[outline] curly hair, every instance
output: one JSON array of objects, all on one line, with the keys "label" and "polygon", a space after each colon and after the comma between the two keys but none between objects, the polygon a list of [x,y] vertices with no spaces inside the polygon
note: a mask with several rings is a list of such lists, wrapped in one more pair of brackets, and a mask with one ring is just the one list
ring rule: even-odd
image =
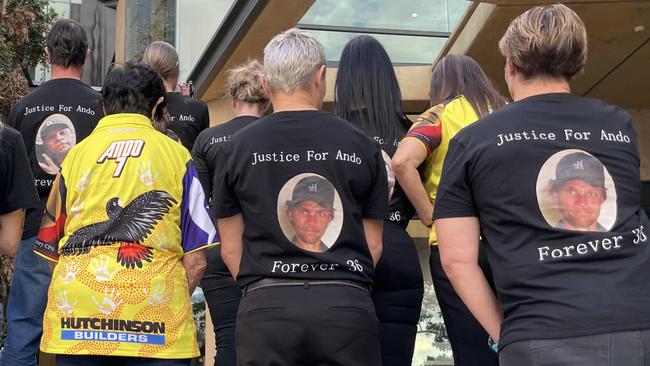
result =
[{"label": "curly hair", "polygon": [[269,98],[263,90],[261,86],[261,81],[263,74],[263,67],[258,60],[252,60],[237,66],[227,71],[228,76],[227,81],[228,95],[242,102],[254,104],[264,104],[268,102]]}]

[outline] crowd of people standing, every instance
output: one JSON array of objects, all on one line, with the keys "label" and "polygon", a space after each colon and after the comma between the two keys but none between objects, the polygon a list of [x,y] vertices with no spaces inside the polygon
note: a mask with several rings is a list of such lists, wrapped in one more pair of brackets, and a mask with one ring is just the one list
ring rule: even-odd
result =
[{"label": "crowd of people standing", "polygon": [[402,110],[401,91],[390,58],[380,42],[369,36],[354,37],[343,49],[334,86],[334,113],[322,111],[327,71],[324,48],[310,33],[293,28],[276,35],[265,47],[263,63],[253,60],[228,70],[227,93],[235,118],[212,128],[206,104],[177,92],[179,77],[178,53],[166,42],[152,42],[139,60],[116,66],[108,73],[100,94],[80,81],[84,61],[91,52],[83,28],[73,20],[58,20],[48,34],[46,50],[53,77],[17,103],[0,129],[0,254],[17,254],[7,310],[7,336],[0,358],[1,366],[36,366],[39,350],[56,355],[56,365],[188,365],[199,353],[189,299],[197,285],[203,288],[216,334],[215,365],[369,365],[411,365],[425,284],[414,243],[405,229],[415,215],[429,230],[431,275],[456,365],[650,365],[650,254],[647,216],[640,208],[640,161],[630,115],[616,106],[571,94],[570,82],[587,63],[587,34],[583,22],[571,8],[558,4],[531,8],[513,20],[497,46],[505,59],[504,76],[512,101],[499,94],[478,64],[468,56],[446,55],[433,66],[429,95],[430,107],[412,122]]}]

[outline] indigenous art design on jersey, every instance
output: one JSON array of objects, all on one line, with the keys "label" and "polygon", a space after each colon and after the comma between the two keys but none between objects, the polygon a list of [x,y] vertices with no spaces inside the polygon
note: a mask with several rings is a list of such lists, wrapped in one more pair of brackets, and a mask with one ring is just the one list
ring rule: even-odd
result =
[{"label": "indigenous art design on jersey", "polygon": [[48,303],[44,319],[41,351],[58,354],[91,354],[159,358],[190,358],[199,355],[186,273],[181,261],[184,255],[217,244],[219,238],[209,214],[204,194],[188,151],[151,127],[151,123],[146,117],[137,115],[113,115],[104,118],[92,134],[71,150],[53,186],[35,248],[36,253],[52,261],[57,261],[48,293]]},{"label": "indigenous art design on jersey", "polygon": [[169,193],[158,190],[153,190],[139,195],[125,207],[121,207],[121,200],[117,197],[111,198],[106,205],[106,214],[110,219],[82,227],[71,234],[65,244],[61,249],[61,253],[65,255],[76,255],[88,253],[92,247],[103,245],[109,245],[119,242],[119,248],[116,259],[124,266],[128,268],[142,268],[142,259],[150,263],[154,253],[149,249],[141,244],[151,234],[157,222],[163,219],[164,215],[168,213],[171,206],[177,202]]}]

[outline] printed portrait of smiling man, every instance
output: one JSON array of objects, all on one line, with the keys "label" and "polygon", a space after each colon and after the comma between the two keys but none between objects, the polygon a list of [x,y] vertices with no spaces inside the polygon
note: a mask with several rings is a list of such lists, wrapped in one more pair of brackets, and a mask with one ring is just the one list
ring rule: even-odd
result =
[{"label": "printed portrait of smiling man", "polygon": [[289,221],[295,229],[295,235],[291,241],[297,246],[307,251],[320,252],[325,252],[329,247],[321,240],[334,216],[334,196],[335,190],[331,183],[325,179],[317,176],[311,176],[302,179],[295,185],[292,195],[292,200],[287,202],[287,213]]},{"label": "printed portrait of smiling man", "polygon": [[556,167],[556,178],[551,185],[551,193],[562,214],[562,218],[555,226],[555,228],[578,231],[608,231],[605,227],[599,223],[601,208],[607,197],[604,169],[602,163],[592,156],[581,152],[577,152],[565,156],[559,161]]}]

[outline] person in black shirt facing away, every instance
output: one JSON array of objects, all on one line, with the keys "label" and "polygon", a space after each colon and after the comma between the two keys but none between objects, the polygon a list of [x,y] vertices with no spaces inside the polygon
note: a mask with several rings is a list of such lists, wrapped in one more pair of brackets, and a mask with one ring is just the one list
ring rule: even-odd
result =
[{"label": "person in black shirt facing away", "polygon": [[[374,267],[381,255],[383,219],[388,211],[388,188],[384,162],[378,145],[348,122],[328,112],[320,111],[326,88],[324,48],[309,33],[296,29],[290,29],[274,37],[264,48],[264,87],[274,107],[274,113],[255,122],[233,135],[229,143],[224,145],[217,166],[224,167],[223,179],[216,179],[213,205],[222,239],[222,257],[243,291],[237,318],[237,365],[381,365],[379,326],[369,291],[372,284]],[[287,215],[287,203],[292,203],[307,191],[315,200],[317,195],[327,196],[325,180],[334,188],[333,217],[321,237],[326,251],[300,248],[291,241],[297,234]],[[307,220],[318,220],[321,212],[311,209],[304,212]],[[304,228],[315,233],[319,228]]]},{"label": "person in black shirt facing away", "polygon": [[69,149],[89,135],[103,115],[99,94],[80,80],[85,59],[90,53],[85,30],[74,20],[62,19],[54,24],[47,36],[47,46],[45,50],[52,69],[52,77],[18,102],[10,112],[7,124],[19,131],[22,135],[40,199],[39,205],[27,210],[22,239],[16,258],[7,313],[7,337],[0,364],[4,366],[35,365],[42,328],[42,319],[46,304],[50,273],[47,263],[33,253],[32,249],[41,221],[44,208],[55,174],[60,170],[60,164]]},{"label": "person in black shirt facing away", "polygon": [[143,54],[142,61],[151,66],[160,74],[163,79],[167,93],[166,98],[166,109],[169,114],[169,129],[177,135],[183,145],[189,150],[191,150],[199,133],[209,127],[210,119],[207,106],[204,102],[188,97],[184,96],[179,92],[175,92],[177,86],[179,75],[179,58],[175,48],[171,45],[162,41],[156,41],[148,45]]},{"label": "person in black shirt facing away", "polygon": [[[236,67],[228,71],[228,78],[227,85],[233,111],[236,117],[225,123],[207,129],[200,133],[193,147],[192,154],[200,181],[206,193],[206,197],[212,197],[212,188],[215,181],[214,177],[219,178],[225,167],[216,165],[223,144],[229,141],[232,134],[245,127],[264,115],[269,106],[269,99],[261,87],[261,81],[263,73],[262,66],[258,61],[254,60]],[[216,335],[216,347],[215,364],[222,366],[236,366],[235,335],[236,318],[241,292],[231,275],[221,257],[221,247],[217,246],[208,250],[206,254],[208,265],[200,285],[205,295]],[[212,201],[217,201],[219,197],[214,197]]]},{"label": "person in black shirt facing away", "polygon": [[[36,190],[33,184],[33,178],[21,134],[0,122],[0,254],[9,256],[13,256],[19,246],[25,214],[25,210],[38,204],[39,200]],[[0,334],[3,334],[4,316],[4,291],[0,295]]]},{"label": "person in black shirt facing away", "polygon": [[402,111],[401,94],[391,61],[381,44],[371,36],[358,36],[350,41],[343,50],[338,69],[335,91],[336,112],[342,117],[363,131],[378,144],[383,153],[390,184],[396,184],[390,193],[390,204],[389,211],[384,219],[383,248],[382,258],[375,270],[375,283],[372,296],[381,327],[382,362],[384,366],[411,365],[423,294],[423,279],[415,244],[406,231],[408,223],[415,211],[399,185],[395,183],[391,159],[397,148],[399,142],[412,125]]},{"label": "person in black shirt facing away", "polygon": [[[506,61],[504,74],[513,102],[463,129],[452,139],[442,172],[434,213],[443,267],[461,298],[490,335],[492,348],[499,351],[500,366],[553,365],[647,365],[650,359],[650,221],[639,205],[640,181],[637,140],[629,113],[598,100],[571,95],[569,81],[584,68],[587,58],[587,34],[583,22],[573,10],[560,4],[532,8],[513,20],[498,45]],[[485,239],[487,256],[492,266],[498,301],[477,264],[479,235]]]},{"label": "person in black shirt facing away", "polygon": [[[39,200],[36,190],[33,184],[33,177],[30,167],[28,158],[21,135],[15,130],[0,122],[0,254],[13,256],[19,246],[25,214],[25,210],[38,204]],[[0,311],[0,323],[3,315]]]}]

